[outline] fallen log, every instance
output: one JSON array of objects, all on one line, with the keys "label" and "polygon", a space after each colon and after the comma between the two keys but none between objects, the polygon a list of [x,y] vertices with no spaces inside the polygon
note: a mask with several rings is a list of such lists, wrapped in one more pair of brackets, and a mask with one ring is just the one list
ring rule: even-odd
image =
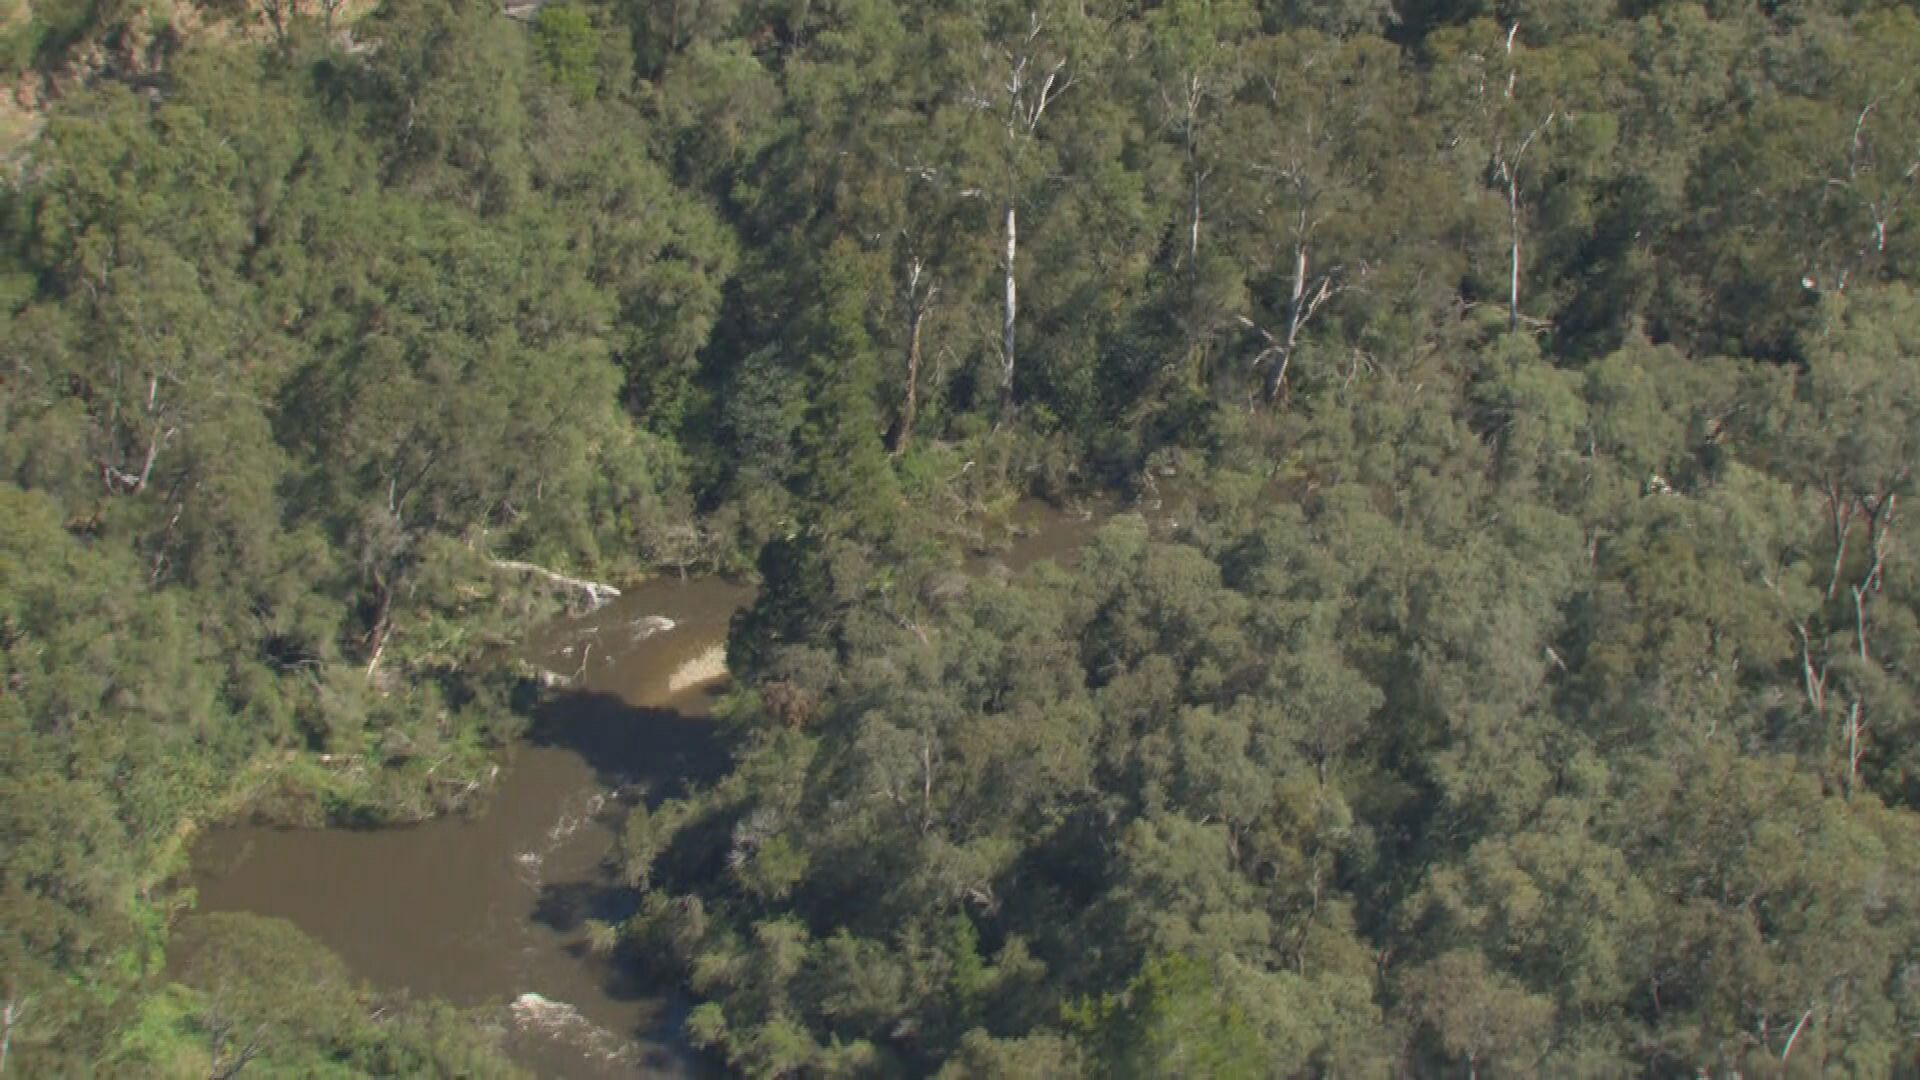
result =
[{"label": "fallen log", "polygon": [[611,585],[573,577],[535,564],[517,560],[491,559],[490,563],[496,568],[535,575],[559,586],[580,592],[588,598],[588,611],[595,610],[621,595],[620,590]]}]

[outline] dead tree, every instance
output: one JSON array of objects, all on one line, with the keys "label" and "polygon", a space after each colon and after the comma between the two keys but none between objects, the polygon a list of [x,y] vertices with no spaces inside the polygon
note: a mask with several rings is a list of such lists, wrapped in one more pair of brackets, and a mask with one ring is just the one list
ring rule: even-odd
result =
[{"label": "dead tree", "polygon": [[1282,396],[1292,358],[1299,341],[1300,332],[1331,296],[1339,291],[1332,273],[1310,278],[1307,246],[1304,240],[1296,245],[1293,274],[1285,321],[1278,336],[1243,316],[1239,320],[1263,338],[1267,345],[1255,357],[1251,365],[1257,369],[1264,367],[1263,396],[1269,404]]}]

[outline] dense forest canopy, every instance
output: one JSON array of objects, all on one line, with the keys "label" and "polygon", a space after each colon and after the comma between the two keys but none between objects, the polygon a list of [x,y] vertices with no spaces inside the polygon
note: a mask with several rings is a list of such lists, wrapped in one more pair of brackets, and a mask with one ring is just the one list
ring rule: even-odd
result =
[{"label": "dense forest canopy", "polygon": [[[733,627],[725,780],[632,814],[619,856],[638,913],[599,940],[696,997],[687,1036],[728,1069],[754,1075],[1920,1076],[1920,573],[1906,520],[1920,444],[1920,10],[1908,0],[585,0],[502,7],[494,0],[14,0],[0,24],[12,95],[0,230],[0,1067],[26,1075],[495,1075],[512,1071],[472,1016],[375,994],[281,923],[213,918],[186,968],[164,967],[187,836],[236,811],[310,823],[407,821],[460,806],[523,727],[531,686],[485,658],[574,595],[526,566],[609,581],[685,571],[751,574],[763,590]],[[1134,501],[1072,564],[996,579],[958,574],[967,521],[1029,493],[1068,499],[1104,489]]]}]

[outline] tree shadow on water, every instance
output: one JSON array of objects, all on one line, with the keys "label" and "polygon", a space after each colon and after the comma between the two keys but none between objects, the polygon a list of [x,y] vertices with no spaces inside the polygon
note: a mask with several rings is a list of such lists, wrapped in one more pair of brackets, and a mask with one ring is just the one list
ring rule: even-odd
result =
[{"label": "tree shadow on water", "polygon": [[[708,717],[684,715],[674,709],[634,706],[615,696],[590,692],[557,694],[537,706],[527,740],[531,745],[564,749],[579,755],[594,772],[596,783],[607,790],[638,789],[649,804],[683,794],[694,784],[709,784],[723,775],[729,763],[725,747]],[[688,1007],[672,972],[652,970],[622,947],[607,957],[594,956],[584,936],[565,947],[598,972],[605,995],[617,1001],[657,1001],[662,1009],[638,1030],[625,1033],[636,1041],[641,1075],[674,1076],[708,1075],[710,1071],[697,1051],[686,1043],[682,1029]],[[640,895],[617,880],[609,866],[585,879],[543,883],[532,918],[560,934],[578,934],[590,920],[616,924],[634,914]]]},{"label": "tree shadow on water", "polygon": [[[681,1077],[720,1075],[685,1038],[684,1024],[691,1005],[673,972],[652,967],[628,947],[621,946],[606,954],[596,952],[584,935],[564,946],[565,951],[595,974],[605,997],[616,1002],[647,1002],[646,1016],[635,1028],[617,1033],[626,1040],[634,1058],[628,1062],[646,1076]],[[619,884],[609,875],[600,879],[546,884],[542,889],[533,918],[559,932],[570,934],[583,929],[589,919],[615,924],[631,916],[638,907],[638,893]]]},{"label": "tree shadow on water", "polygon": [[571,933],[584,927],[589,920],[612,924],[625,920],[638,909],[637,894],[608,877],[591,880],[548,883],[541,886],[532,919],[560,933]]},{"label": "tree shadow on water", "polygon": [[724,773],[729,759],[709,718],[686,716],[672,709],[634,706],[612,695],[581,692],[558,695],[538,706],[528,738],[532,745],[565,748],[579,755],[595,771],[597,781],[610,790],[632,785],[642,788],[649,802],[685,793],[691,783],[710,784]]}]

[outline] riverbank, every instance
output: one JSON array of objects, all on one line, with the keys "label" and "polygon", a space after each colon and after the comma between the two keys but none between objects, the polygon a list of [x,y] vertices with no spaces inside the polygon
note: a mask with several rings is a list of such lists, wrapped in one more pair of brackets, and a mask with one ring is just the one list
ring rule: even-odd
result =
[{"label": "riverbank", "polygon": [[[630,1075],[637,1054],[651,1074],[691,1074],[700,1064],[680,1039],[681,1006],[644,972],[629,971],[595,953],[591,927],[625,919],[628,894],[607,870],[626,811],[638,803],[652,804],[720,776],[728,760],[706,719],[725,679],[725,642],[732,615],[754,596],[750,587],[715,578],[680,580],[664,576],[624,590],[618,599],[584,616],[557,620],[534,631],[515,654],[531,666],[568,675],[566,686],[551,693],[476,811],[392,829],[294,829],[252,825],[210,830],[192,852],[201,912],[251,912],[285,918],[341,956],[353,972],[377,985],[465,1005],[503,1008],[534,994],[544,1006],[520,1010],[528,1017],[566,1020],[521,1029],[509,1042],[517,1058],[543,1076],[584,1077]],[[978,575],[999,564],[1013,570],[1078,548],[1105,517],[1107,509],[1068,511],[1032,502],[1015,507],[997,529],[1003,542],[977,544],[967,570]],[[629,1041],[631,1048],[609,1054],[607,1032]]]},{"label": "riverbank", "polygon": [[717,775],[726,761],[705,720],[724,666],[724,640],[732,614],[753,595],[751,588],[719,579],[659,579],[637,586],[595,612],[540,627],[519,651],[529,664],[576,674],[577,681],[538,707],[526,736],[505,756],[499,778],[471,813],[438,817],[400,828],[300,830],[249,824],[209,831],[192,853],[199,912],[251,912],[284,918],[339,955],[353,972],[378,986],[446,1000],[458,1006],[500,1008],[504,1022],[514,1020],[509,1004],[533,994],[549,1005],[521,1012],[525,1018],[567,1020],[515,1026],[507,1044],[517,1060],[540,1076],[595,1077],[631,1075],[633,1060],[645,1061],[648,1074],[691,1075],[698,1064],[677,1041],[680,1006],[635,974],[591,953],[589,924],[623,918],[606,864],[628,807],[678,792],[683,784]]}]

